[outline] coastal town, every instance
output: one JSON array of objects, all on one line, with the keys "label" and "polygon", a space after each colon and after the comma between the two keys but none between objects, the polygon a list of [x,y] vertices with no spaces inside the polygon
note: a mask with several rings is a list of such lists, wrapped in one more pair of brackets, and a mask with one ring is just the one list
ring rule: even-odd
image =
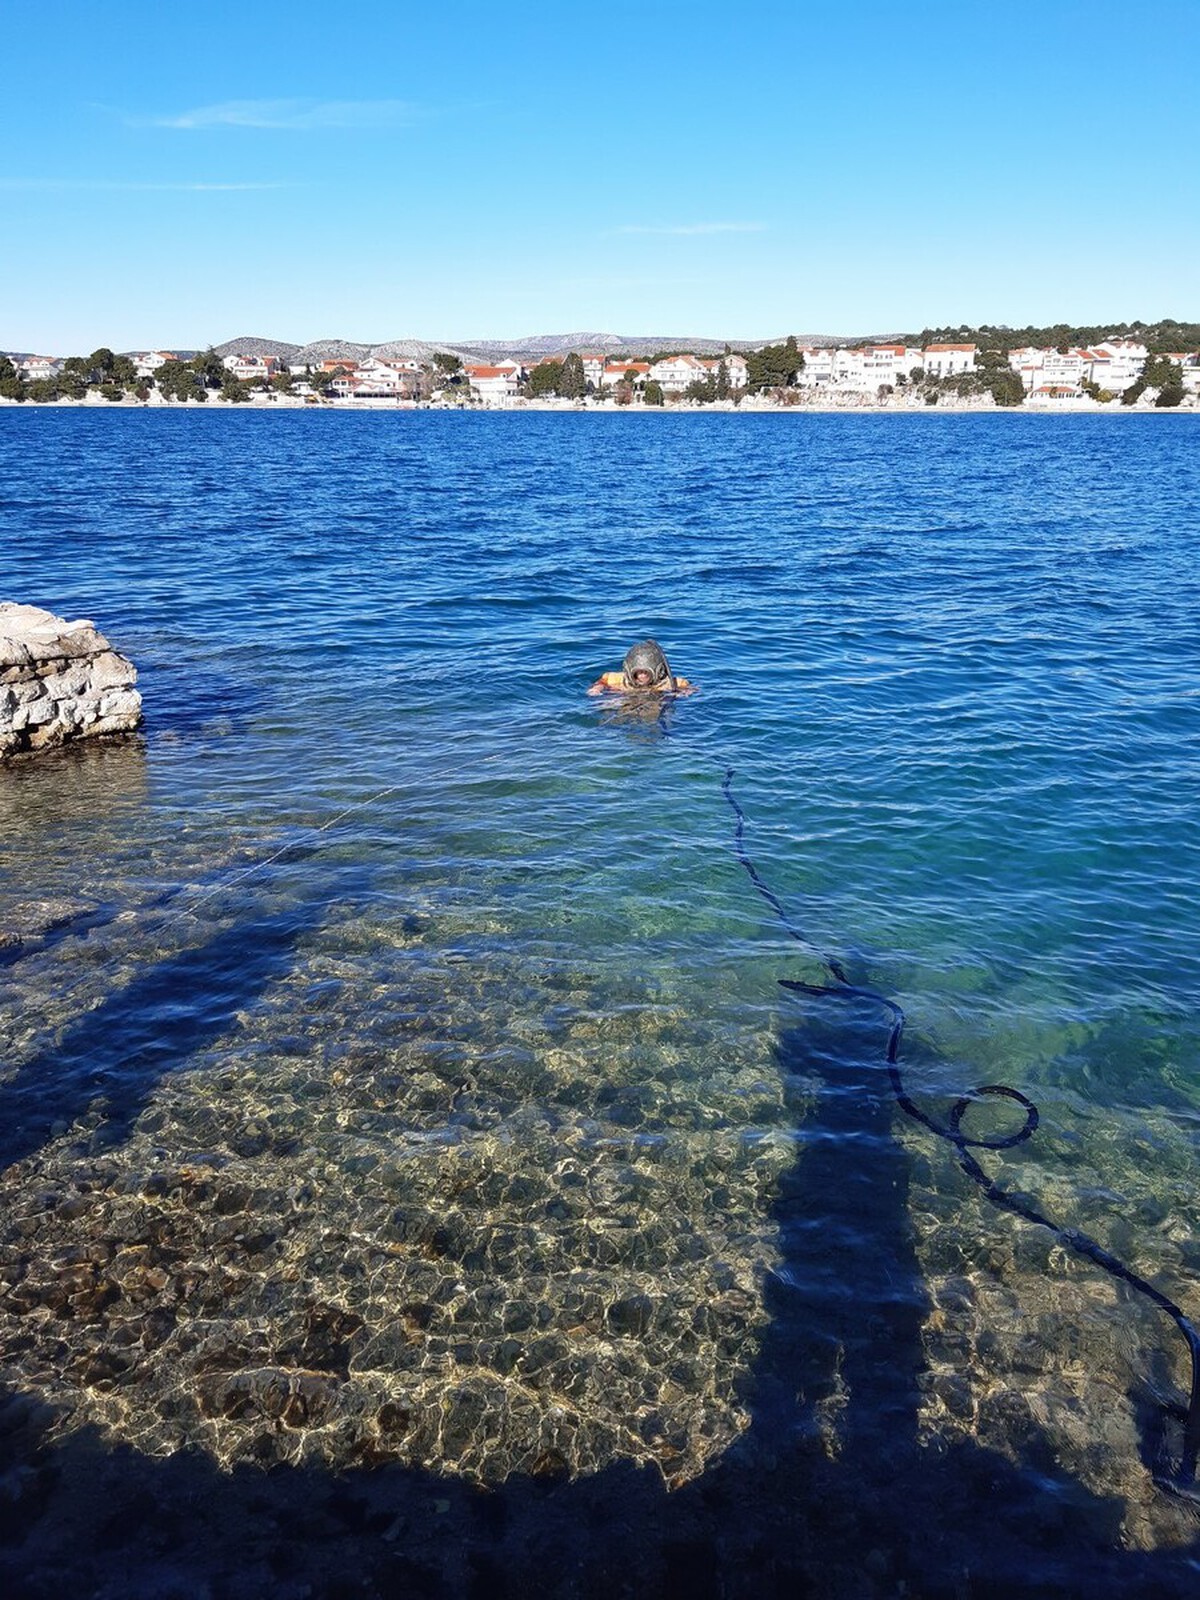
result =
[{"label": "coastal town", "polygon": [[1030,407],[1060,410],[1091,410],[1118,407],[1200,408],[1200,350],[1153,351],[1141,337],[1115,334],[1085,344],[986,346],[972,340],[838,344],[799,343],[794,336],[776,345],[703,354],[684,349],[635,354],[566,346],[554,352],[478,361],[448,348],[428,347],[417,354],[388,353],[387,345],[355,354],[325,354],[321,346],[295,348],[294,355],[265,352],[266,340],[237,340],[202,353],[159,349],[118,354],[103,348],[84,358],[0,353],[0,403],[171,405],[219,402],[271,407],[328,406],[347,408],[609,409],[662,407],[877,409]]}]

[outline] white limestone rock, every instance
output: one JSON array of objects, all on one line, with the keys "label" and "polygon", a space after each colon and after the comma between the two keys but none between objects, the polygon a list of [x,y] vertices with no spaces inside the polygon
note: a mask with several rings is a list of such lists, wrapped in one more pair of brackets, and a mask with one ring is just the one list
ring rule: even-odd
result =
[{"label": "white limestone rock", "polygon": [[141,721],[141,696],[135,688],[137,671],[129,660],[112,649],[107,639],[87,620],[68,621],[36,606],[2,602],[0,606],[0,759],[57,746],[73,738],[134,730]]}]

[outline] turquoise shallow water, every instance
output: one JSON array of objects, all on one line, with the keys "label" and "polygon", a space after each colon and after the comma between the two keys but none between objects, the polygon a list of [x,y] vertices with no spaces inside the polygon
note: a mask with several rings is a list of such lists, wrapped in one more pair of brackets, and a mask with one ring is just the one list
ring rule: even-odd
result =
[{"label": "turquoise shallow water", "polygon": [[[932,1115],[976,1084],[1004,1082],[1039,1102],[1039,1134],[987,1166],[1064,1225],[1084,1228],[1197,1316],[1200,1116],[1200,815],[1196,807],[1200,472],[1191,417],[213,415],[23,411],[0,416],[0,589],[9,597],[92,618],[142,669],[144,735],[0,772],[0,913],[26,938],[0,975],[5,1233],[4,1334],[15,1384],[53,1407],[55,1438],[90,1426],[147,1454],[344,1467],[390,1461],[480,1483],[648,1464],[674,1485],[701,1481],[731,1449],[808,1450],[832,1462],[865,1430],[911,1468],[955,1450],[985,1451],[1022,1485],[1119,1505],[1123,1542],[1156,1551],[1191,1537],[1145,1467],[1154,1415],[1186,1385],[1185,1352],[1169,1322],[1044,1234],[988,1207],[937,1141],[893,1114],[877,1011],[784,993],[779,976],[822,982],[821,950],[905,1007],[907,1083]],[[585,698],[587,683],[650,633],[701,692],[650,717]],[[750,851],[813,949],[796,946],[739,866],[720,780],[732,767]],[[978,1108],[974,1127],[1013,1127],[1005,1109]],[[886,1382],[871,1365],[906,1351]]]}]

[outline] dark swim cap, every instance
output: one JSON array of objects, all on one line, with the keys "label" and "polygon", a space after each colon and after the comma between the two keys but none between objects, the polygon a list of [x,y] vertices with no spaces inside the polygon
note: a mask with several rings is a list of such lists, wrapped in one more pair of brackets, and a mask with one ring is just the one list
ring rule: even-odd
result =
[{"label": "dark swim cap", "polygon": [[637,687],[634,681],[634,674],[638,672],[649,672],[651,684],[657,686],[665,681],[675,686],[664,652],[654,640],[647,640],[632,647],[625,657],[622,670],[624,684],[629,687]]}]

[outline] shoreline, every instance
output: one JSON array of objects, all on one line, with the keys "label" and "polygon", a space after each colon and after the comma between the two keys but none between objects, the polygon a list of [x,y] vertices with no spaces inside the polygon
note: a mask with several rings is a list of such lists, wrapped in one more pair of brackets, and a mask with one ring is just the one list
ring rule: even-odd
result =
[{"label": "shoreline", "polygon": [[1200,415],[1200,402],[1172,407],[1082,401],[1012,406],[965,402],[944,405],[857,403],[835,404],[803,401],[792,405],[758,401],[667,404],[663,406],[632,405],[622,406],[611,402],[589,403],[555,400],[524,400],[502,405],[455,405],[384,399],[329,399],[313,404],[302,398],[263,397],[234,403],[215,396],[210,401],[141,401],[130,397],[115,402],[99,398],[34,401],[0,397],[0,410],[179,411],[194,413],[229,412],[437,412],[493,415],[538,412],[586,413],[596,415],[706,415],[710,414],[833,415],[1025,415],[1029,416],[1100,415],[1145,416]]}]

